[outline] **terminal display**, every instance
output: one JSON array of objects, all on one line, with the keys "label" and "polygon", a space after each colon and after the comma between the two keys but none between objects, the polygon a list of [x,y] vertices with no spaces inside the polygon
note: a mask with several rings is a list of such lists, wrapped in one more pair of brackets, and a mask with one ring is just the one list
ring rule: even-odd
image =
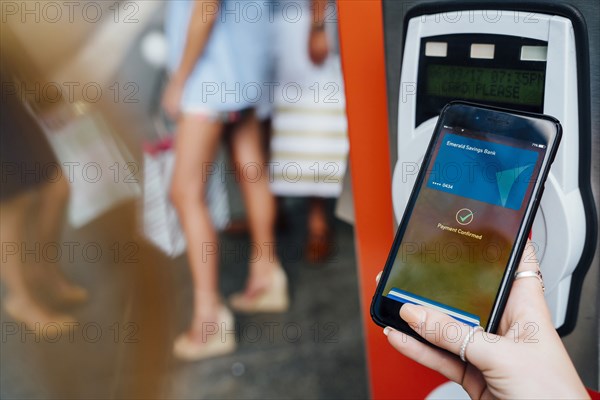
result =
[{"label": "terminal display", "polygon": [[541,106],[543,102],[545,75],[544,71],[472,67],[433,64],[428,66],[427,79],[427,94],[434,96],[444,96],[474,101],[485,102],[509,103],[518,105]]},{"label": "terminal display", "polygon": [[[545,96],[547,42],[539,40],[507,35],[472,34],[454,34],[423,37],[420,44],[416,93],[415,128],[430,118],[436,117],[447,103],[454,100],[461,100],[528,112],[543,113]],[[407,81],[405,85],[405,96],[409,96],[414,85]]]}]

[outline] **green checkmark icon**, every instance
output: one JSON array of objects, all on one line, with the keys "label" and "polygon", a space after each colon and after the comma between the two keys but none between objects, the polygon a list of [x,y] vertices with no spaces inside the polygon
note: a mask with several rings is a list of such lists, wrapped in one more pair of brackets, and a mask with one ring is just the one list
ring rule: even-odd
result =
[{"label": "green checkmark icon", "polygon": [[465,222],[469,217],[473,216],[473,212],[470,212],[470,213],[464,216],[460,216],[459,219],[460,217],[461,222]]},{"label": "green checkmark icon", "polygon": [[463,225],[467,225],[471,223],[473,221],[474,213],[473,211],[467,208],[461,208],[456,214],[456,220],[459,224]]}]

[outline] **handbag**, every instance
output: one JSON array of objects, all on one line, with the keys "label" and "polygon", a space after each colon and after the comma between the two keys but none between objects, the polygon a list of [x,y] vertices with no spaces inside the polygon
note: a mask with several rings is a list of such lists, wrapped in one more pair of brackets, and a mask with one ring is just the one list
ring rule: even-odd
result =
[{"label": "handbag", "polygon": [[[166,134],[160,123],[156,123],[160,139],[145,143],[143,151],[144,155],[144,178],[142,202],[141,206],[142,214],[140,220],[142,225],[141,230],[145,238],[158,249],[171,258],[175,258],[181,255],[186,249],[186,240],[175,208],[169,198],[169,190],[175,163],[174,141],[173,136]],[[219,179],[220,174],[212,174],[207,180],[206,199],[213,224],[218,231],[222,230],[230,223],[230,215],[228,194],[223,181]],[[216,166],[223,164],[217,161]]]}]

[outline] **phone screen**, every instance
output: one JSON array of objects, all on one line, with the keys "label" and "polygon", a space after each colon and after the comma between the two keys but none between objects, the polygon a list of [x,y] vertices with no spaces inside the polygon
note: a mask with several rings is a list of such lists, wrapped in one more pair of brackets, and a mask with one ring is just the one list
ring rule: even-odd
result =
[{"label": "phone screen", "polygon": [[542,164],[548,143],[535,143],[489,132],[475,132],[453,126],[442,126],[433,150],[422,185],[419,190],[408,222],[383,291],[383,295],[395,301],[425,305],[436,308],[467,324],[486,327]]}]

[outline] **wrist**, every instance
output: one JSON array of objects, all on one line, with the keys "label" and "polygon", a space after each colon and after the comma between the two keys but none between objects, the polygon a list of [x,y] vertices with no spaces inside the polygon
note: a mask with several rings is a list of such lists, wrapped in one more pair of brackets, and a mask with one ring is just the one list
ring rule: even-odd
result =
[{"label": "wrist", "polygon": [[323,21],[313,21],[311,25],[311,31],[314,32],[321,32],[325,30],[325,22]]},{"label": "wrist", "polygon": [[187,79],[187,75],[184,73],[180,71],[176,71],[171,77],[172,82],[177,85],[184,85]]}]

